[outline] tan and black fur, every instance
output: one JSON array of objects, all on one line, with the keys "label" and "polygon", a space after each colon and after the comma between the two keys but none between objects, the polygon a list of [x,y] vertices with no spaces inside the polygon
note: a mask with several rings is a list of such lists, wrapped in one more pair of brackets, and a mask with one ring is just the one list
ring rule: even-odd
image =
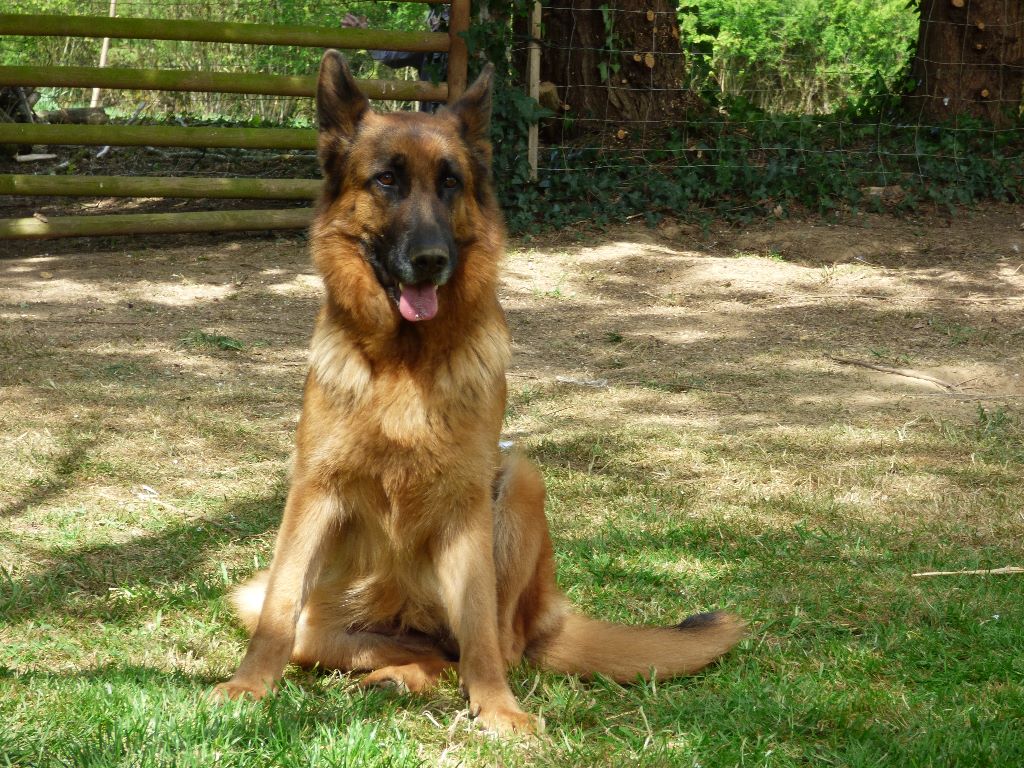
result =
[{"label": "tan and black fur", "polygon": [[553,555],[544,510],[544,485],[538,469],[520,455],[502,456],[497,446],[505,407],[509,338],[495,290],[505,237],[490,180],[490,67],[454,105],[438,114],[378,114],[370,110],[340,55],[330,50],[322,61],[318,90],[319,154],[326,181],[312,232],[312,256],[325,284],[325,299],[313,334],[293,478],[271,567],[235,592],[234,605],[253,638],[235,677],[217,687],[217,697],[262,696],[278,682],[287,663],[368,672],[364,684],[400,684],[416,692],[429,688],[447,668],[457,667],[472,715],[498,732],[535,730],[535,720],[522,711],[506,683],[507,668],[524,657],[545,668],[626,681],[655,672],[663,677],[697,671],[733,646],[743,634],[743,623],[726,613],[701,614],[673,628],[629,627],[592,620],[575,613],[556,585]]}]

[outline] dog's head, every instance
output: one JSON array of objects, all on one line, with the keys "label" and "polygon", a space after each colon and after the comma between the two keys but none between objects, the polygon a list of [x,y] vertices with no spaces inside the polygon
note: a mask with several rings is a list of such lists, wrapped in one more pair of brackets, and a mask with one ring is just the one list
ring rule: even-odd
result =
[{"label": "dog's head", "polygon": [[319,214],[333,230],[358,243],[362,256],[371,266],[377,281],[407,322],[431,320],[439,312],[438,290],[458,274],[460,254],[480,230],[474,222],[482,207],[494,207],[490,183],[491,148],[488,137],[491,106],[492,65],[488,67],[458,101],[434,115],[407,112],[383,114],[374,112],[354,80],[343,57],[333,49],[325,54],[320,67],[317,96],[318,153],[325,179]]}]

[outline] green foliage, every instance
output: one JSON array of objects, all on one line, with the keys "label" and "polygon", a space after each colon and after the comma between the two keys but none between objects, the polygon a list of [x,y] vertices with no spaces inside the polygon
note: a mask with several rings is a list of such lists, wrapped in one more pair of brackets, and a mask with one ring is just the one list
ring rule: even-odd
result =
[{"label": "green foliage", "polygon": [[535,184],[531,183],[527,152],[527,133],[531,124],[552,114],[524,94],[508,54],[513,45],[512,19],[525,18],[531,5],[527,0],[512,0],[504,7],[508,15],[494,15],[486,20],[477,19],[465,36],[470,55],[471,79],[487,60],[495,65],[495,82],[492,116],[492,141],[494,145],[493,171],[499,196],[508,216],[509,225],[514,231],[526,228],[533,219],[533,212],[541,201]]},{"label": "green foliage", "polygon": [[911,48],[918,34],[918,12],[905,0],[704,0],[689,0],[680,10],[680,23],[684,38],[710,49],[710,76],[723,98],[741,97],[767,110],[808,113],[832,111],[847,102],[875,94],[900,92]]},{"label": "green foliage", "polygon": [[924,202],[953,206],[988,199],[1015,201],[1024,196],[1024,166],[1018,132],[993,132],[980,124],[960,120],[956,126],[923,126],[901,122],[896,111],[917,33],[917,13],[903,0],[804,0],[794,3],[783,0],[690,0],[680,5],[679,22],[684,51],[689,52],[690,81],[710,105],[705,114],[689,118],[625,158],[601,153],[601,138],[542,150],[540,180],[530,183],[526,157],[526,131],[541,109],[523,95],[507,53],[515,44],[508,19],[525,16],[529,3],[513,0],[502,5],[509,13],[475,25],[468,35],[471,50],[499,65],[494,115],[495,178],[511,231],[525,233],[538,225],[556,227],[582,223],[603,226],[641,213],[650,224],[664,215],[711,214],[747,218],[798,206],[824,213],[843,207],[878,206],[882,203],[864,192],[869,187],[900,187],[897,204],[910,208]]}]

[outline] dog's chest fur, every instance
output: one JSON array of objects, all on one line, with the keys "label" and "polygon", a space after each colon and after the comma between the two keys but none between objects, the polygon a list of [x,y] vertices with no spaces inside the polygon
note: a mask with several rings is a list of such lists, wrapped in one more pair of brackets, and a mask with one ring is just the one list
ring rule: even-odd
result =
[{"label": "dog's chest fur", "polygon": [[505,403],[504,373],[509,357],[509,340],[501,317],[496,322],[477,324],[441,353],[429,350],[407,365],[376,365],[349,331],[320,317],[310,348],[310,370],[304,412],[317,414],[300,425],[299,458],[323,477],[329,476],[345,508],[345,522],[331,562],[325,563],[325,579],[335,585],[330,591],[356,626],[393,623],[433,634],[444,630],[431,563],[437,541],[446,539],[446,529],[469,513],[473,505],[490,504],[490,485],[500,461],[497,445]]},{"label": "dog's chest fur", "polygon": [[411,361],[387,355],[385,363],[375,360],[349,330],[322,314],[313,336],[303,420],[300,425],[297,458],[344,492],[344,486],[371,484],[387,508],[370,510],[372,514],[389,514],[409,520],[420,506],[437,510],[437,493],[451,499],[488,485],[498,463],[497,444],[506,403],[504,373],[509,357],[509,339],[501,314],[477,322],[442,349],[423,348]]},{"label": "dog's chest fur", "polygon": [[377,362],[348,330],[322,317],[314,333],[310,348],[311,385],[320,389],[324,395],[318,407],[329,411],[334,423],[334,432],[349,439],[354,431],[365,437],[361,449],[370,453],[421,448],[456,429],[460,420],[481,418],[496,405],[504,406],[504,373],[510,357],[508,336],[503,323],[488,323],[466,330],[456,342],[435,350],[428,345],[411,359],[393,358],[383,362]]}]

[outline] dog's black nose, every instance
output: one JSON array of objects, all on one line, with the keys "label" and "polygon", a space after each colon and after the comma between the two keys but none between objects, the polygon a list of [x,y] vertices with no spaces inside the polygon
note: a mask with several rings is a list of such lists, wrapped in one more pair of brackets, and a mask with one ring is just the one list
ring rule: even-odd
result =
[{"label": "dog's black nose", "polygon": [[450,257],[447,249],[439,245],[421,247],[410,254],[410,261],[415,272],[422,280],[438,276],[445,270],[448,265]]}]

